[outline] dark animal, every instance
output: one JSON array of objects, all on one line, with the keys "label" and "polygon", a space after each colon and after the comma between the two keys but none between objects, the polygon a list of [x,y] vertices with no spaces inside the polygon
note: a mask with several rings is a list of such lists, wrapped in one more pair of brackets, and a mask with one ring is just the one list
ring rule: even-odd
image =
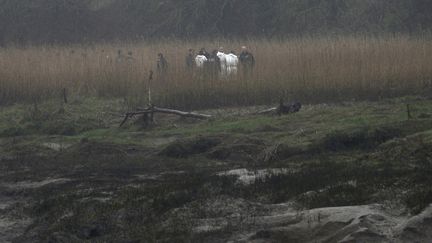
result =
[{"label": "dark animal", "polygon": [[302,106],[303,105],[299,102],[293,102],[292,104],[288,105],[284,105],[283,99],[281,99],[280,102],[277,112],[278,115],[293,113],[299,112]]}]

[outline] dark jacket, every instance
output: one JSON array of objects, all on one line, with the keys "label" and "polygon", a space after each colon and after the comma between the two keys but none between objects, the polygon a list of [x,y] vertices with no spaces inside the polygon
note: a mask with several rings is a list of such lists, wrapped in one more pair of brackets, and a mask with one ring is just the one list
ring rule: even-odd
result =
[{"label": "dark jacket", "polygon": [[164,73],[166,72],[168,68],[168,64],[166,60],[162,55],[161,58],[160,56],[157,62],[157,69],[159,73]]},{"label": "dark jacket", "polygon": [[240,62],[244,67],[253,68],[255,64],[255,60],[253,54],[247,51],[242,51],[239,57]]},{"label": "dark jacket", "polygon": [[195,58],[192,54],[188,54],[185,59],[186,67],[189,69],[193,69],[195,64]]}]

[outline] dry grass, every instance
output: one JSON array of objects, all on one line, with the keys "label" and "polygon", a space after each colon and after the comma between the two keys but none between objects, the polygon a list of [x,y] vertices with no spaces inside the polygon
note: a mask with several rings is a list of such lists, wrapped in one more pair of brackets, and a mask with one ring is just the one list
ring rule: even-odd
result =
[{"label": "dry grass", "polygon": [[[432,43],[430,37],[417,37],[397,36],[395,37],[352,37],[306,38],[287,40],[262,40],[234,41],[230,40],[210,41],[190,41],[166,40],[158,42],[126,43],[68,46],[45,46],[11,47],[0,49],[0,104],[24,101],[34,101],[49,97],[58,97],[61,89],[65,87],[75,95],[91,95],[124,97],[131,101],[144,102],[147,98],[147,77],[150,70],[155,70],[157,52],[164,53],[169,63],[169,71],[165,78],[156,77],[152,84],[157,104],[185,108],[199,108],[232,105],[261,104],[274,102],[281,97],[309,102],[386,97],[409,94],[423,94],[430,89],[432,78]],[[241,45],[248,45],[256,57],[257,64],[252,76],[245,79],[241,73],[230,80],[203,80],[185,71],[185,56],[189,47],[197,50],[203,46],[210,50],[224,45],[225,50],[239,50]],[[132,50],[135,61],[129,64],[116,64],[115,59],[119,48],[125,53]]]}]

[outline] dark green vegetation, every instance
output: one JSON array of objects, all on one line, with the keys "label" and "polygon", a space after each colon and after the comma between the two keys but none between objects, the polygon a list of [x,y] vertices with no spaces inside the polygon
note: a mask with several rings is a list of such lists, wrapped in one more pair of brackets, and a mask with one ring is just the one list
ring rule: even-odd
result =
[{"label": "dark green vegetation", "polygon": [[[142,129],[139,120],[120,129],[121,114],[128,108],[119,100],[86,99],[82,101],[72,100],[68,105],[60,105],[57,101],[43,103],[36,106],[16,106],[3,107],[0,113],[0,198],[12,198],[22,201],[8,213],[31,217],[35,220],[17,242],[123,241],[128,242],[202,242],[223,241],[239,230],[240,224],[225,225],[216,233],[200,233],[194,230],[202,219],[214,216],[249,218],[267,204],[291,202],[299,209],[379,203],[417,214],[432,201],[432,100],[414,97],[378,101],[376,102],[342,103],[335,105],[306,106],[300,113],[279,117],[244,114],[238,109],[223,111],[224,116],[203,122],[158,116],[158,124],[150,129]],[[246,168],[256,172],[261,169],[284,168],[284,173],[272,173],[256,178],[249,184],[239,182],[237,176],[219,173],[238,168]],[[406,103],[411,104],[413,119],[407,119]],[[228,209],[217,211],[219,202],[225,202]]]},{"label": "dark green vegetation", "polygon": [[165,1],[155,0],[46,0],[0,0],[0,43],[19,42],[68,42],[127,39],[162,37],[203,37],[216,36],[239,37],[262,36],[270,37],[281,36],[293,36],[309,34],[358,33],[392,33],[396,32],[415,33],[430,31],[432,20],[432,3],[427,0],[391,0],[387,1],[377,0],[278,0],[171,0]]}]

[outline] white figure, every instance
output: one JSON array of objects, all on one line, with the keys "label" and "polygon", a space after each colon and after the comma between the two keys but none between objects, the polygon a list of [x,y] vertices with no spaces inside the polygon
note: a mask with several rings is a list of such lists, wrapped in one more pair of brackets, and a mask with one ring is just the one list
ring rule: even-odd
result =
[{"label": "white figure", "polygon": [[239,60],[237,56],[232,52],[228,54],[224,53],[222,48],[220,48],[218,53],[217,54],[220,60],[221,68],[221,77],[226,78],[237,74]]},{"label": "white figure", "polygon": [[238,66],[239,60],[237,56],[232,52],[231,53],[226,55],[226,59],[227,75],[237,75]]},{"label": "white figure", "polygon": [[222,78],[226,78],[228,74],[227,71],[227,62],[226,55],[223,51],[221,47],[220,49],[217,53],[218,58],[219,58],[221,69],[221,76]]},{"label": "white figure", "polygon": [[203,55],[197,55],[195,58],[195,62],[197,67],[199,68],[203,68],[206,62],[207,62],[207,58]]}]

